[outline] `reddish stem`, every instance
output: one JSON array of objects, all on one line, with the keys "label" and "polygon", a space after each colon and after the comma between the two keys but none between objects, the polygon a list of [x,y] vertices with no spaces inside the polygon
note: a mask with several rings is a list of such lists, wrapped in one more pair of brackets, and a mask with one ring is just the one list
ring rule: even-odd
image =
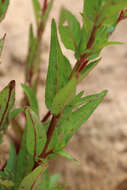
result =
[{"label": "reddish stem", "polygon": [[48,145],[49,145],[51,139],[56,125],[59,117],[60,117],[60,114],[56,115],[58,116],[53,115],[48,129],[47,136],[47,140],[45,146],[41,155],[39,156],[42,158],[46,158],[47,154]]},{"label": "reddish stem", "polygon": [[46,122],[49,117],[50,117],[51,113],[49,110],[47,113],[41,121],[42,123]]},{"label": "reddish stem", "polygon": [[44,14],[46,10],[48,2],[48,0],[44,0],[43,6],[42,9],[42,13]]},{"label": "reddish stem", "polygon": [[85,67],[89,61],[90,60],[85,60],[81,66],[79,67],[78,72],[81,72]]},{"label": "reddish stem", "polygon": [[125,12],[127,12],[127,8],[125,11],[121,10],[120,14],[117,20],[117,24],[121,21],[127,18],[127,16],[124,15]]}]

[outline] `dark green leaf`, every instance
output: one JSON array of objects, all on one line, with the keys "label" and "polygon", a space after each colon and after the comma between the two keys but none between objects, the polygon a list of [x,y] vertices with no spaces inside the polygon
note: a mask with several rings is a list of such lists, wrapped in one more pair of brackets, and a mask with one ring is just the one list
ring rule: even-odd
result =
[{"label": "dark green leaf", "polygon": [[15,148],[13,144],[11,142],[10,150],[10,154],[9,158],[7,162],[7,164],[4,170],[4,171],[8,176],[9,178],[13,180],[15,176],[16,166],[17,157]]},{"label": "dark green leaf", "polygon": [[27,96],[31,109],[37,114],[38,114],[38,104],[35,93],[33,92],[35,91],[31,90],[33,89],[28,86],[24,84],[22,84],[22,88],[24,89],[25,93]]},{"label": "dark green leaf", "polygon": [[75,51],[79,44],[81,35],[80,25],[76,18],[71,12],[66,9],[63,8],[61,11],[60,15],[59,24],[59,29],[61,38],[63,43],[67,49],[70,49]]},{"label": "dark green leaf", "polygon": [[32,170],[34,163],[32,155],[29,154],[26,147],[26,127],[24,130],[23,138],[22,136],[22,141],[20,149],[17,160],[16,172],[15,181],[15,189],[13,190],[17,190],[19,186],[19,185],[25,176]]},{"label": "dark green leaf", "polygon": [[0,130],[5,129],[7,127],[8,121],[8,117],[9,113],[12,108],[14,104],[15,98],[15,82],[14,80],[10,82],[0,93]]},{"label": "dark green leaf", "polygon": [[30,155],[33,155],[35,157],[41,154],[41,153],[46,142],[46,133],[43,125],[40,121],[39,117],[31,110],[29,109],[31,108],[27,108],[25,112],[26,114],[27,123],[26,124],[27,133],[26,138],[26,143],[27,149]]},{"label": "dark green leaf", "polygon": [[49,109],[51,109],[53,101],[53,100],[56,95],[60,90],[68,81],[68,79],[72,70],[69,62],[65,56],[62,53],[58,40],[56,26],[55,22],[53,19],[51,29],[52,27],[51,36],[50,54],[49,63],[48,72],[47,76],[46,87],[45,98],[46,104]]},{"label": "dark green leaf", "polygon": [[42,181],[42,177],[44,173],[47,168],[47,164],[44,164],[37,167],[37,168],[33,170],[33,171],[24,178],[19,187],[19,190],[37,190],[39,185]]}]

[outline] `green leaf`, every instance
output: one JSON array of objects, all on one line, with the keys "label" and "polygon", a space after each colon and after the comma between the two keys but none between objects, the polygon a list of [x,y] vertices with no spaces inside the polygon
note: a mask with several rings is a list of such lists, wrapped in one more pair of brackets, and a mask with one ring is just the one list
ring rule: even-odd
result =
[{"label": "green leaf", "polygon": [[119,0],[114,0],[116,1],[112,1],[110,2],[109,0],[109,6],[105,6],[104,10],[103,8],[102,18],[105,17],[105,21],[106,20],[117,14],[119,15],[119,12],[124,9],[127,8],[127,1],[123,0],[117,1]]},{"label": "green leaf", "polygon": [[79,82],[86,77],[88,73],[92,71],[95,67],[96,65],[97,67],[97,65],[101,60],[101,58],[98,59],[89,63],[80,73],[80,75],[78,81]]},{"label": "green leaf", "polygon": [[44,22],[45,24],[49,16],[49,14],[52,8],[54,0],[50,0],[44,13],[43,15],[42,13],[42,19]]},{"label": "green leaf", "polygon": [[60,174],[56,174],[50,178],[50,184],[49,188],[52,189],[54,187],[56,187],[60,179]]},{"label": "green leaf", "polygon": [[70,139],[76,132],[81,125],[86,122],[91,115],[97,107],[102,101],[104,97],[107,93],[107,91],[104,91],[102,92],[96,96],[92,95],[96,98],[90,99],[87,103],[85,98],[85,101],[84,99],[85,105],[81,106],[77,110],[72,112],[64,121],[61,126],[59,130],[59,139],[58,143],[55,148],[55,152],[58,152],[62,150],[67,144]]},{"label": "green leaf", "polygon": [[69,62],[65,56],[63,55],[58,41],[56,25],[54,20],[52,21],[51,32],[51,38],[50,51],[49,64],[47,78],[46,83],[45,100],[46,104],[49,109],[51,109],[53,101],[53,100],[56,95],[68,81],[68,79],[72,70]]},{"label": "green leaf", "polygon": [[0,22],[4,17],[5,15],[9,4],[9,0],[5,0],[5,1],[0,0]]},{"label": "green leaf", "polygon": [[7,188],[7,189],[15,185],[14,184],[11,180],[0,180],[0,185],[2,185],[2,186]]},{"label": "green leaf", "polygon": [[33,89],[28,86],[24,84],[22,84],[22,88],[23,88],[25,93],[27,96],[31,109],[37,114],[38,114],[38,104],[35,93],[33,92],[35,91],[31,90]]},{"label": "green leaf", "polygon": [[30,108],[27,108],[25,112],[26,116],[27,123],[26,124],[27,131],[26,142],[27,149],[29,153],[29,154],[34,156],[34,158],[39,155],[40,155],[43,149],[46,142],[46,133],[44,127],[39,118]]},{"label": "green leaf", "polygon": [[19,190],[38,190],[38,187],[39,185],[42,181],[42,177],[44,173],[47,168],[47,164],[44,164],[39,166],[35,169],[29,174],[24,178],[19,187]]},{"label": "green leaf", "polygon": [[69,154],[65,152],[61,151],[57,153],[59,154],[57,155],[59,155],[68,159],[72,160],[72,162],[78,165],[80,165],[80,162],[78,161]]},{"label": "green leaf", "polygon": [[80,40],[81,33],[80,26],[80,25],[76,18],[71,12],[64,8],[61,9],[61,10],[59,22],[59,29],[61,38],[64,45],[67,49],[70,49],[76,51],[74,50],[78,47]]},{"label": "green leaf", "polygon": [[77,80],[74,76],[61,90],[57,93],[53,101],[53,102],[52,106],[51,111],[53,114],[57,114],[61,112],[64,108],[64,107],[70,103],[71,100],[72,102],[73,97],[74,99],[76,88]]},{"label": "green leaf", "polygon": [[95,21],[96,17],[99,13],[102,5],[103,0],[95,0],[97,1],[89,0],[84,0],[84,5],[83,14],[86,15],[87,18],[93,22]]},{"label": "green leaf", "polygon": [[37,37],[34,36],[33,29],[32,25],[31,24],[29,31],[29,53],[27,57],[26,63],[27,63],[29,68],[31,68],[33,63],[34,58],[37,47],[38,40]]},{"label": "green leaf", "polygon": [[25,127],[22,139],[21,144],[20,150],[18,154],[17,161],[16,171],[15,180],[15,189],[13,190],[17,190],[19,186],[19,185],[25,176],[32,170],[34,163],[32,155],[29,154],[26,147],[26,127]]},{"label": "green leaf", "polygon": [[36,22],[39,26],[41,14],[41,9],[40,4],[38,0],[32,0],[34,10],[36,21]]},{"label": "green leaf", "polygon": [[14,118],[19,114],[24,111],[24,108],[17,108],[13,110],[9,115],[9,120],[13,119]]},{"label": "green leaf", "polygon": [[114,45],[123,45],[124,43],[123,42],[115,41],[110,41],[106,43],[105,42],[105,46]]},{"label": "green leaf", "polygon": [[3,48],[6,35],[5,33],[2,39],[0,39],[0,56],[1,56]]},{"label": "green leaf", "polygon": [[15,176],[16,166],[17,157],[15,148],[13,144],[11,142],[10,150],[10,154],[9,158],[7,162],[7,164],[4,170],[4,171],[8,176],[9,178],[13,180]]},{"label": "green leaf", "polygon": [[12,108],[14,104],[15,98],[15,82],[14,80],[10,82],[0,93],[0,130],[5,129],[7,127],[8,121],[8,117],[9,113]]}]

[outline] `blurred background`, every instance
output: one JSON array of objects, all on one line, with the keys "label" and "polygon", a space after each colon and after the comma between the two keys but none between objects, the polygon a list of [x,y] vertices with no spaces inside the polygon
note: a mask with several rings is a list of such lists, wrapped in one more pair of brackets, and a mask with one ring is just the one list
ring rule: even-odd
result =
[{"label": "blurred background", "polygon": [[[73,137],[66,150],[69,153],[75,158],[80,161],[81,165],[78,166],[65,159],[60,158],[55,160],[54,162],[50,164],[52,173],[56,172],[62,174],[61,182],[66,183],[68,190],[110,190],[115,189],[116,185],[125,179],[127,179],[127,20],[120,23],[111,37],[111,40],[124,42],[124,45],[111,46],[104,49],[102,53],[102,60],[100,63],[79,86],[79,90],[85,90],[86,95],[92,93],[100,92],[105,89],[108,89],[108,94],[101,105],[97,109],[89,120],[80,129],[77,134]],[[11,80],[16,80],[16,101],[18,106],[21,99],[23,92],[20,84],[24,82],[24,63],[27,53],[29,24],[35,22],[34,19],[32,5],[32,0],[12,0],[10,4],[6,17],[0,25],[0,35],[4,35],[6,32],[6,39],[4,48],[1,59],[2,64],[0,66],[0,90]],[[50,29],[51,19],[54,17],[58,23],[59,10],[62,5],[72,11],[81,22],[80,12],[81,13],[83,4],[83,0],[54,0],[54,4],[42,40],[42,55],[41,59],[42,65],[42,85],[40,86],[40,90],[38,94],[41,117],[45,114],[46,110],[44,103],[44,88],[48,63],[50,39]],[[62,46],[64,53],[69,59],[72,64],[76,63],[72,52],[65,49],[62,44]],[[8,150],[5,149],[6,143],[0,148],[0,155],[5,154],[5,158],[6,160]]]}]

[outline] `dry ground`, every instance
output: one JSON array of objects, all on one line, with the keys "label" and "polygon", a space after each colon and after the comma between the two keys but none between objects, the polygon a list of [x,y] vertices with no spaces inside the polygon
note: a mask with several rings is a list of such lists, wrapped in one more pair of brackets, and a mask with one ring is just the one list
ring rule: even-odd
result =
[{"label": "dry ground", "polygon": [[[119,25],[111,38],[116,41],[116,40],[125,42],[125,44],[121,46],[117,46],[107,47],[102,53],[103,58],[101,62],[97,67],[80,86],[79,89],[85,89],[86,94],[97,92],[107,88],[109,93],[101,105],[87,122],[72,139],[66,150],[68,152],[72,154],[75,158],[81,162],[81,166],[76,166],[70,161],[60,158],[55,161],[55,165],[51,166],[53,172],[60,172],[62,175],[62,182],[67,183],[67,190],[112,190],[118,183],[127,178],[127,21],[124,21]],[[23,68],[24,70],[23,64],[27,52],[28,32],[29,24],[34,21],[31,3],[31,0],[12,0],[7,15],[0,28],[0,34],[8,33],[7,34],[5,46],[2,57],[2,63],[0,73],[0,88],[7,84],[7,82],[13,79],[17,80],[17,87],[16,100],[18,104],[22,94],[20,83],[24,81]],[[81,0],[55,0],[55,2],[43,38],[43,49],[42,60],[43,64],[42,69],[42,78],[45,82],[45,73],[47,69],[49,49],[50,29],[51,18],[54,17],[58,20],[58,13],[61,6],[63,5],[69,8],[80,19],[80,14],[83,1]],[[45,113],[46,109],[44,105],[44,86],[43,86],[38,96],[40,100],[40,107],[42,115]],[[63,48],[65,53],[73,64],[75,61],[72,52],[68,51]],[[1,151],[1,158],[4,148],[2,146]],[[121,190],[127,190],[127,185],[125,189],[119,188]]]}]

